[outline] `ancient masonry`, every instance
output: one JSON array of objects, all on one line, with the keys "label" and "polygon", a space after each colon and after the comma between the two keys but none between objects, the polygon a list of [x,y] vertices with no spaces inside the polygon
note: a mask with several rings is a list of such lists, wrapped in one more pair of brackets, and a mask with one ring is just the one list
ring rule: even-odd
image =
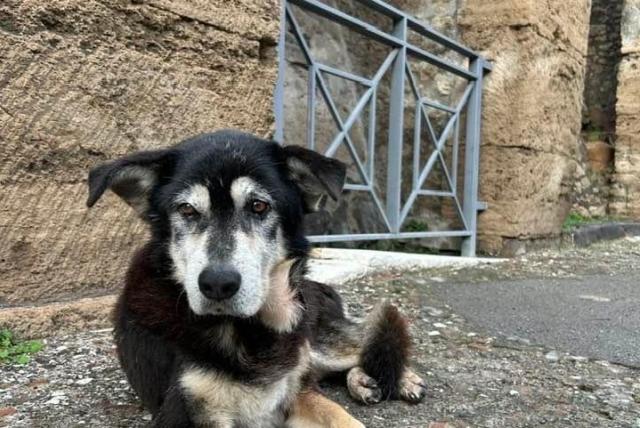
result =
[{"label": "ancient masonry", "polygon": [[482,248],[491,253],[522,251],[527,241],[559,235],[562,224],[571,207],[571,192],[576,166],[576,155],[581,128],[582,104],[589,24],[590,2],[583,0],[541,2],[536,0],[509,1],[466,0],[458,15],[463,41],[485,53],[495,64],[485,92],[484,126],[481,168],[481,198],[489,204],[489,209],[480,216],[479,232]]},{"label": "ancient masonry", "polygon": [[615,172],[612,192],[611,213],[623,217],[640,218],[640,0],[625,0],[622,21],[622,60],[619,67],[616,113],[617,115],[615,153]]},{"label": "ancient masonry", "polygon": [[272,131],[272,94],[277,71],[275,48],[279,29],[279,9],[277,0],[212,0],[204,2],[165,0],[133,1],[62,0],[53,2],[33,0],[7,0],[0,3],[0,232],[0,326],[7,325],[19,331],[43,332],[73,324],[87,326],[104,323],[130,257],[144,235],[144,227],[126,206],[111,194],[90,211],[85,208],[87,171],[90,166],[134,150],[162,147],[194,134],[226,127],[247,129],[265,135]]}]

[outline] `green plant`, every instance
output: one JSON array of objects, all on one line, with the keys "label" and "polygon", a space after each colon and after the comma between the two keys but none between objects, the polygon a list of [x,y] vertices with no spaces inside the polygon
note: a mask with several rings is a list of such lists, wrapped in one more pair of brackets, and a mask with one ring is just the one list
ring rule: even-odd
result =
[{"label": "green plant", "polygon": [[564,222],[562,227],[564,232],[568,232],[573,230],[581,226],[593,224],[600,224],[610,222],[621,221],[622,219],[618,217],[612,216],[602,216],[586,217],[580,214],[575,212],[571,212],[567,217]]},{"label": "green plant", "polygon": [[424,232],[429,230],[428,227],[428,223],[417,220],[410,220],[406,225],[404,228],[406,233],[407,232]]},{"label": "green plant", "polygon": [[580,214],[575,212],[571,212],[567,217],[564,222],[562,227],[564,231],[569,231],[575,229],[576,227],[590,223],[593,220]]},{"label": "green plant", "polygon": [[0,332],[0,363],[20,364],[23,365],[29,363],[31,355],[42,350],[44,346],[43,342],[39,340],[17,341],[14,337],[11,331],[3,328]]}]

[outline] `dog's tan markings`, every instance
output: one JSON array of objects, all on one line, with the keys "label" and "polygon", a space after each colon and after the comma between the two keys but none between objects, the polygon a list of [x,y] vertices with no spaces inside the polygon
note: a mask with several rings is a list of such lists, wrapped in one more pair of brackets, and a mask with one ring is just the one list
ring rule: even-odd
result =
[{"label": "dog's tan markings", "polygon": [[315,391],[304,391],[298,395],[293,405],[291,414],[286,424],[287,428],[364,428],[365,426],[357,420],[338,404],[334,402]]},{"label": "dog's tan markings", "polygon": [[241,344],[237,343],[236,338],[236,332],[233,326],[230,322],[222,324],[211,331],[210,340],[220,349],[231,355],[237,356],[242,354],[244,351]]},{"label": "dog's tan markings", "polygon": [[341,372],[352,368],[358,365],[360,358],[360,348],[354,347],[349,350],[330,349],[326,350],[312,350],[311,355],[311,359],[314,372],[319,375],[322,375],[335,372]]},{"label": "dog's tan markings", "polygon": [[406,401],[413,403],[419,402],[426,396],[426,385],[422,378],[419,376],[409,368],[406,368],[400,381],[400,385],[399,393],[401,398]]},{"label": "dog's tan markings", "polygon": [[309,352],[310,348],[308,341],[301,349],[298,364],[280,379],[266,385],[251,385],[235,381],[223,373],[213,370],[207,370],[200,368],[193,368],[185,370],[180,379],[180,384],[186,395],[190,396],[199,406],[200,411],[195,415],[196,423],[206,426],[210,425],[227,427],[236,424],[255,427],[264,426],[275,426],[282,423],[282,416],[279,410],[283,407],[290,407],[301,388],[301,379],[309,368]]},{"label": "dog's tan markings", "polygon": [[260,318],[263,323],[274,330],[280,333],[287,333],[293,330],[300,320],[302,313],[302,307],[299,301],[295,297],[295,292],[289,287],[290,270],[295,261],[292,259],[283,262],[275,266],[272,270],[270,275],[266,300],[259,313]]},{"label": "dog's tan markings", "polygon": [[347,373],[347,386],[350,393],[353,398],[365,404],[374,404],[380,402],[382,398],[382,393],[377,384],[376,381],[364,372],[361,367],[354,367]]}]

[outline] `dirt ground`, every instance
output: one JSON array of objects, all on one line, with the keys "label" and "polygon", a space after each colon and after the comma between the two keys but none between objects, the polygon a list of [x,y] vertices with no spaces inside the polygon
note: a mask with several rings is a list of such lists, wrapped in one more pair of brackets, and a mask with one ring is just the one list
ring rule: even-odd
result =
[{"label": "dirt ground", "polygon": [[[430,389],[424,403],[414,406],[398,402],[389,402],[371,407],[356,405],[341,386],[325,385],[326,392],[344,405],[369,427],[455,428],[468,427],[591,427],[640,428],[640,371],[635,368],[543,347],[517,337],[492,336],[469,322],[440,297],[436,290],[446,283],[467,285],[509,278],[549,278],[614,273],[640,268],[638,242],[625,240],[578,250],[552,251],[529,255],[497,265],[486,265],[473,268],[385,273],[339,287],[352,314],[363,315],[379,300],[385,298],[397,303],[410,320],[414,337],[414,360],[417,371],[423,375]],[[118,367],[109,329],[68,336],[47,338],[45,350],[36,355],[27,366],[0,366],[0,416],[0,426],[25,427],[141,427],[151,418],[139,405]]]}]

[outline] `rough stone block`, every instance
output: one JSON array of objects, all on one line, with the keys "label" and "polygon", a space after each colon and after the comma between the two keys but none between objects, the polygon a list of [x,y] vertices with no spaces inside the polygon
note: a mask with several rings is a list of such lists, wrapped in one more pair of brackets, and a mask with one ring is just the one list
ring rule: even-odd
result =
[{"label": "rough stone block", "polygon": [[0,306],[27,303],[38,304],[74,296],[93,296],[112,292],[122,276],[128,257],[140,242],[144,229],[124,205],[109,196],[90,212],[85,207],[87,170],[93,165],[135,150],[163,147],[197,133],[228,127],[240,128],[266,136],[272,129],[272,96],[277,70],[275,56],[279,11],[277,1],[135,1],[56,0],[51,2],[8,0],[0,3],[0,226],[3,236],[0,242]]},{"label": "rough stone block", "polygon": [[479,221],[480,248],[492,252],[498,252],[506,239],[532,239],[558,235],[571,203],[569,195],[576,166],[577,151],[581,124],[585,61],[589,26],[590,1],[548,2],[529,1],[515,2],[503,0],[495,2],[466,0],[460,12],[460,22],[463,42],[484,53],[493,62],[494,68],[487,78],[483,109],[483,145],[481,153],[481,200],[488,201],[488,210],[481,214]]}]

